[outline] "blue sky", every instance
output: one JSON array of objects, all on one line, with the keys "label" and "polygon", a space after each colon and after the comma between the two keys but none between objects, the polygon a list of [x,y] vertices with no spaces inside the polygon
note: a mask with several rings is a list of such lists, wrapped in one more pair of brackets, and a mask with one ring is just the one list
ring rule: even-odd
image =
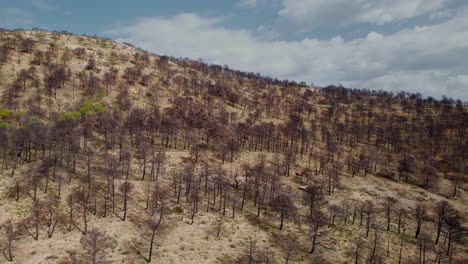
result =
[{"label": "blue sky", "polygon": [[194,59],[202,58],[206,62],[228,65],[233,68],[260,73],[274,77],[312,83],[319,85],[342,84],[349,87],[417,92],[427,96],[439,97],[443,95],[468,101],[468,1],[462,0],[233,0],[162,1],[156,0],[125,1],[121,0],[105,1],[101,0],[0,0],[0,27],[13,28],[24,28],[39,27],[54,30],[66,30],[78,34],[96,34],[122,41],[127,41],[155,53]]}]

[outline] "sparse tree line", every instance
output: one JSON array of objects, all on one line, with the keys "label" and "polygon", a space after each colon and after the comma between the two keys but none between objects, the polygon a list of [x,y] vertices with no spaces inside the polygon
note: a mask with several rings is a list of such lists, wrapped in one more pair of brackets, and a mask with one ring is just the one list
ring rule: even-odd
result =
[{"label": "sparse tree line", "polygon": [[[0,116],[0,176],[14,179],[10,192],[11,199],[30,201],[29,216],[21,221],[10,220],[1,225],[3,255],[10,262],[14,257],[14,242],[21,237],[29,236],[33,239],[51,238],[59,226],[70,232],[77,230],[83,234],[81,242],[89,262],[96,263],[103,258],[110,242],[104,231],[89,228],[90,219],[116,217],[125,222],[136,201],[145,200],[145,226],[149,239],[147,262],[151,262],[155,239],[168,209],[179,206],[193,225],[200,210],[214,211],[225,217],[234,217],[243,211],[252,211],[259,218],[273,215],[280,231],[291,222],[309,238],[307,251],[314,255],[321,240],[338,225],[359,227],[352,261],[377,263],[390,254],[384,247],[400,247],[400,262],[405,263],[401,256],[408,243],[416,243],[420,249],[419,262],[426,263],[429,255],[436,255],[435,262],[451,262],[457,244],[463,244],[465,231],[459,213],[444,199],[434,205],[419,204],[408,210],[391,197],[381,203],[344,201],[340,204],[328,203],[329,198],[340,186],[340,180],[346,172],[351,177],[373,174],[396,181],[414,184],[436,192],[438,183],[446,173],[452,185],[450,197],[456,198],[458,189],[466,176],[468,140],[467,133],[468,115],[464,104],[445,98],[440,101],[415,95],[345,89],[341,87],[329,87],[315,93],[294,83],[231,70],[226,67],[161,56],[156,58],[145,52],[110,54],[112,60],[132,65],[120,72],[115,66],[104,67],[94,55],[84,48],[64,49],[54,42],[44,51],[36,40],[19,36],[0,38],[0,64],[7,64],[20,59],[17,53],[28,54],[30,66],[17,72],[2,94]],[[244,152],[270,153],[270,159],[262,154],[256,164],[244,164],[239,170],[225,171],[220,164],[236,161]],[[76,105],[66,107],[57,112],[47,106],[65,89],[72,90],[73,97],[84,98]],[[185,150],[191,155],[182,167],[166,171],[167,152],[175,149]],[[281,178],[290,176],[302,186],[301,197],[281,183]],[[384,242],[386,231],[400,234],[399,246],[389,240]],[[69,64],[72,58],[84,63],[83,69],[75,72]],[[297,173],[294,169],[299,161],[306,161],[309,167]],[[149,92],[134,94],[129,90],[138,84]],[[174,62],[188,72],[182,77],[173,68]],[[71,255],[63,262],[80,263],[79,255]],[[108,105],[99,99],[105,96],[114,96],[113,105]],[[147,186],[143,193],[136,192],[136,187],[141,181]],[[18,167],[28,165],[28,172],[19,174]],[[255,258],[252,243],[248,256],[251,261]],[[169,106],[161,107],[163,96],[168,98]],[[222,220],[216,236],[222,235]],[[145,105],[137,104],[143,96]]]},{"label": "sparse tree line", "polygon": [[[464,243],[464,230],[459,212],[443,199],[434,205],[419,203],[412,209],[408,209],[395,198],[388,197],[378,204],[370,201],[362,202],[345,200],[341,203],[329,203],[328,180],[325,174],[318,177],[314,176],[301,193],[302,198],[298,200],[295,193],[281,187],[280,180],[285,175],[277,174],[277,158],[267,159],[261,156],[258,163],[244,166],[241,171],[226,172],[217,165],[189,163],[181,169],[169,172],[166,177],[171,181],[163,181],[150,175],[145,179],[128,178],[126,166],[127,153],[119,164],[117,155],[106,156],[106,173],[102,176],[94,176],[93,170],[98,170],[97,165],[85,165],[84,173],[76,179],[79,185],[68,185],[72,188],[66,199],[60,199],[60,175],[53,181],[52,177],[53,169],[35,168],[39,179],[25,185],[17,184],[12,189],[12,196],[30,200],[31,206],[29,216],[19,222],[9,221],[2,224],[3,251],[7,260],[13,260],[12,247],[15,241],[21,237],[29,236],[34,240],[51,238],[58,225],[69,232],[76,230],[82,233],[84,241],[100,230],[89,230],[88,226],[91,218],[119,217],[121,221],[126,221],[127,212],[138,201],[144,201],[146,214],[132,217],[145,218],[150,239],[149,254],[146,260],[151,262],[154,240],[163,220],[166,208],[182,207],[182,219],[187,214],[192,225],[200,210],[218,212],[220,216],[234,218],[240,213],[247,211],[264,221],[276,222],[279,231],[289,224],[289,230],[298,230],[309,238],[309,246],[301,245],[299,249],[306,247],[310,254],[314,254],[317,246],[331,230],[339,226],[351,226],[357,228],[356,249],[355,256],[357,264],[364,260],[372,262],[390,255],[385,246],[394,248],[399,246],[389,240],[386,244],[383,237],[390,232],[399,235],[402,244],[417,242],[421,248],[421,258],[433,258],[440,263],[450,263],[456,246]],[[147,189],[142,193],[132,193],[134,182],[147,181]],[[100,245],[84,245],[85,251],[102,250],[106,249],[86,249]],[[108,246],[109,241],[96,242],[92,242]],[[91,174],[88,176],[86,166],[91,166]],[[89,253],[89,258],[96,258],[96,253]],[[221,222],[217,236],[222,235]],[[304,206],[304,210],[298,210],[298,204]],[[51,178],[51,186],[48,186],[47,177]],[[402,246],[401,252],[408,246]]]}]

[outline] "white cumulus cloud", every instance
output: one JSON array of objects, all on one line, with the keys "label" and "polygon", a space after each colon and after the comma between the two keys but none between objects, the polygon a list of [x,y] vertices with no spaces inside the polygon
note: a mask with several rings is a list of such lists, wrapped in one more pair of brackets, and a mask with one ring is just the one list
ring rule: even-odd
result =
[{"label": "white cumulus cloud", "polygon": [[335,26],[341,26],[356,23],[365,23],[381,25],[387,23],[400,21],[426,14],[442,9],[446,0],[283,0],[283,6],[279,13],[280,15],[301,26],[308,28],[315,28],[326,25]]},{"label": "white cumulus cloud", "polygon": [[422,93],[423,95],[439,97],[444,95],[468,100],[468,82],[466,72],[468,65],[468,10],[458,13],[448,20],[434,25],[410,28],[386,35],[376,32],[369,32],[366,37],[346,40],[339,36],[326,40],[307,38],[296,41],[269,40],[259,37],[256,31],[230,29],[222,26],[222,18],[208,18],[193,14],[181,14],[171,17],[162,17],[144,18],[127,25],[114,28],[107,33],[121,41],[128,41],[155,53],[195,59],[201,58],[210,63],[227,64],[232,68],[260,73],[283,79],[311,82],[321,85],[336,84],[340,83],[357,88],[382,89],[394,91],[403,90]]},{"label": "white cumulus cloud", "polygon": [[257,4],[258,6],[260,0],[240,0],[239,3],[240,6],[244,7],[253,8],[257,7]]}]

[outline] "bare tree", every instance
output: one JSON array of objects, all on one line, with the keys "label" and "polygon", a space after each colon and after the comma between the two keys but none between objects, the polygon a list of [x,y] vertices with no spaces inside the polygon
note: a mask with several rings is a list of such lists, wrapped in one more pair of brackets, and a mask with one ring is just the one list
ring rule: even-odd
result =
[{"label": "bare tree", "polygon": [[378,251],[379,242],[380,238],[379,233],[377,228],[374,228],[374,236],[372,248],[369,253],[368,263],[378,263],[378,256],[377,249]]},{"label": "bare tree", "polygon": [[423,184],[425,188],[429,188],[434,186],[436,183],[438,179],[438,172],[436,168],[428,164],[429,165],[424,166],[422,173],[424,184]]},{"label": "bare tree", "polygon": [[85,251],[85,256],[87,263],[91,263],[95,264],[100,263],[105,263],[106,250],[110,247],[110,238],[105,232],[95,228],[90,230],[87,234],[83,235],[80,241],[80,243]]},{"label": "bare tree", "polygon": [[62,216],[61,217],[60,208],[60,200],[57,196],[50,194],[49,194],[46,201],[45,202],[45,221],[48,228],[48,238],[52,237],[56,227]]},{"label": "bare tree", "polygon": [[317,240],[320,236],[321,227],[325,225],[326,225],[326,218],[320,210],[316,207],[309,217],[309,235],[311,242],[311,249],[308,253],[313,254],[315,251]]},{"label": "bare tree", "polygon": [[31,206],[31,214],[27,220],[29,223],[33,225],[34,232],[29,234],[34,238],[34,240],[38,240],[39,238],[39,226],[41,219],[43,215],[43,203],[38,200],[35,200]]},{"label": "bare tree", "polygon": [[307,204],[308,204],[310,217],[312,217],[312,215],[315,211],[315,208],[323,203],[324,196],[323,195],[323,189],[321,185],[317,184],[310,184],[305,188],[304,193],[304,199]]},{"label": "bare tree", "polygon": [[146,167],[148,158],[148,153],[150,149],[150,147],[149,143],[145,142],[141,142],[138,146],[137,149],[137,153],[136,158],[141,161],[142,171],[142,176],[141,180],[144,181],[147,173]]},{"label": "bare tree", "polygon": [[422,233],[419,237],[417,243],[418,241],[419,253],[419,263],[426,263],[426,255],[427,245],[429,238],[429,237],[426,233]]},{"label": "bare tree", "polygon": [[279,229],[282,230],[283,226],[283,223],[285,218],[294,217],[297,211],[297,209],[289,195],[282,193],[284,194],[280,194],[274,198],[270,204],[272,210],[280,213],[280,225]]},{"label": "bare tree", "polygon": [[415,209],[414,214],[416,225],[415,238],[419,238],[418,237],[421,231],[421,228],[424,222],[427,217],[427,211],[424,205],[418,204]]},{"label": "bare tree", "polygon": [[196,143],[195,145],[194,143],[190,149],[190,155],[194,157],[195,164],[196,163],[198,163],[199,158],[205,150],[205,144],[201,143]]},{"label": "bare tree", "polygon": [[70,232],[74,223],[73,224],[74,219],[73,221],[74,213],[73,215],[74,209],[74,205],[75,195],[74,191],[67,196],[67,203],[69,208],[68,219],[68,231]]},{"label": "bare tree", "polygon": [[365,205],[366,223],[366,237],[368,237],[370,228],[373,223],[374,219],[374,213],[375,209],[374,205],[371,201],[367,201]]},{"label": "bare tree", "polygon": [[218,219],[216,223],[216,237],[219,237],[221,232],[223,228],[222,229],[224,221],[224,216],[220,215],[218,218]]},{"label": "bare tree", "polygon": [[354,264],[358,264],[360,262],[358,262],[359,260],[361,247],[362,245],[361,237],[358,233],[358,237],[356,243],[356,247],[354,251]]},{"label": "bare tree", "polygon": [[396,200],[392,197],[386,197],[385,200],[385,210],[387,221],[387,232],[390,231],[391,218],[392,208],[395,204]]},{"label": "bare tree", "polygon": [[153,148],[151,159],[150,177],[152,181],[158,180],[159,175],[164,171],[164,164],[166,160],[166,154],[163,148]]},{"label": "bare tree", "polygon": [[405,152],[404,158],[400,160],[398,168],[399,174],[399,180],[403,177],[405,178],[405,182],[408,182],[409,176],[416,171],[417,167],[416,158],[411,154],[406,154]]},{"label": "bare tree", "polygon": [[[81,204],[84,228],[81,230],[84,235],[87,233],[88,229],[88,212],[89,200],[90,196],[89,193],[83,190],[79,190],[74,193],[74,194],[76,201]],[[72,211],[70,211],[70,214],[72,218]],[[72,210],[72,207],[70,207],[70,210]]]},{"label": "bare tree", "polygon": [[195,184],[194,188],[193,189],[190,193],[190,202],[191,220],[191,224],[193,224],[195,215],[198,211],[199,204],[200,200],[200,189],[198,184]]},{"label": "bare tree", "polygon": [[461,239],[466,232],[465,228],[462,225],[460,216],[458,214],[454,214],[445,219],[445,223],[447,231],[447,240],[448,238],[446,254],[448,256],[453,253],[453,248],[452,244],[456,241]]},{"label": "bare tree", "polygon": [[21,234],[20,229],[16,223],[14,223],[11,219],[9,220],[8,220],[0,226],[0,231],[2,231],[3,243],[4,241],[5,245],[3,248],[3,254],[7,261],[13,261],[14,255],[13,257],[12,251],[13,245],[13,241],[17,240]]},{"label": "bare tree", "polygon": [[328,228],[333,227],[335,222],[335,218],[338,217],[336,216],[341,217],[342,213],[342,209],[340,206],[333,204],[331,205],[330,205],[328,209],[330,216],[328,223]]},{"label": "bare tree", "polygon": [[150,245],[148,258],[146,259],[149,264],[150,261],[151,263],[154,244],[154,239],[157,232],[160,228],[163,219],[163,215],[165,207],[164,208],[164,203],[161,203],[161,206],[159,210],[159,216],[157,220],[152,217],[149,218],[146,222],[151,232]]},{"label": "bare tree", "polygon": [[445,221],[455,213],[455,210],[447,201],[443,200],[437,203],[435,207],[435,210],[437,218],[436,227],[437,227],[437,231],[435,242],[435,244],[438,244],[443,225]]},{"label": "bare tree", "polygon": [[283,160],[284,172],[287,177],[288,175],[289,177],[291,168],[296,162],[296,154],[293,148],[287,148],[285,152],[282,157]]},{"label": "bare tree", "polygon": [[119,189],[123,197],[123,209],[124,215],[123,213],[122,221],[125,221],[126,219],[128,203],[128,194],[133,190],[133,186],[130,182],[126,181],[119,187]]}]

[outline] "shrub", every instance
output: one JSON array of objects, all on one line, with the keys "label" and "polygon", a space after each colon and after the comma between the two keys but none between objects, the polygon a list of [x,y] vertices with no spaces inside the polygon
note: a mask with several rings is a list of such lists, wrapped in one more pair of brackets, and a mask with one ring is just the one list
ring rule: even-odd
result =
[{"label": "shrub", "polygon": [[0,120],[8,117],[12,115],[12,111],[7,109],[1,109],[0,112]]}]

